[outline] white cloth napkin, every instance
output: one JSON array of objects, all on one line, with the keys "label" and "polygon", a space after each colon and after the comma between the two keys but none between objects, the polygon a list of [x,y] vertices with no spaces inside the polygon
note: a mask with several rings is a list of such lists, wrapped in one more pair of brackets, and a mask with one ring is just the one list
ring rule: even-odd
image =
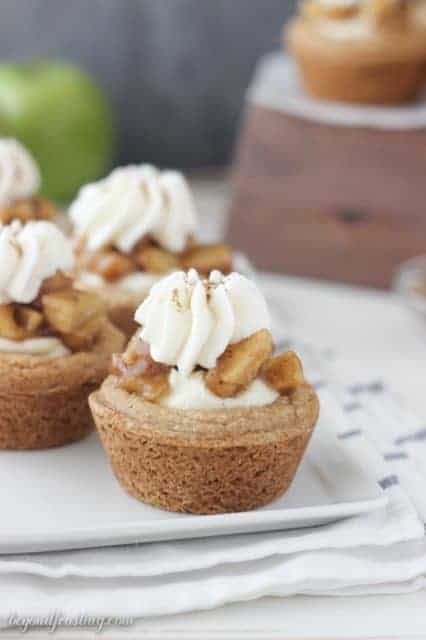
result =
[{"label": "white cloth napkin", "polygon": [[248,99],[267,108],[277,110],[293,116],[321,123],[338,126],[363,127],[391,130],[409,130],[422,128],[426,127],[426,95],[413,104],[393,107],[389,107],[352,105],[315,99],[306,94],[302,89],[296,67],[292,61],[281,53],[273,53],[264,57],[258,65],[253,82],[248,93]]},{"label": "white cloth napkin", "polygon": [[344,446],[350,448],[375,476],[388,496],[388,504],[380,510],[323,526],[297,530],[76,551],[0,556],[0,622],[7,626],[11,616],[46,617],[56,612],[68,616],[113,616],[144,617],[213,608],[229,602],[253,599],[268,595],[317,594],[349,595],[358,594],[405,592],[424,587],[426,568],[426,545],[423,525],[426,518],[425,477],[426,429],[416,417],[403,410],[381,383],[346,370],[345,365],[328,350],[321,351],[302,341],[294,340],[295,346],[301,354],[311,379],[316,383],[328,424],[332,425]]}]

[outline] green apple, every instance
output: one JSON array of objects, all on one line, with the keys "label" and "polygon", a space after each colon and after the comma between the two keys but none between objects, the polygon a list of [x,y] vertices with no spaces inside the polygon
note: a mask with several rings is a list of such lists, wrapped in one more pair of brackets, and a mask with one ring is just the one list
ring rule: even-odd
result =
[{"label": "green apple", "polygon": [[89,76],[73,65],[55,61],[31,63],[0,63],[0,137],[14,137],[24,144],[32,153],[39,164],[42,176],[42,193],[55,200],[66,201],[73,197],[79,187],[84,183],[95,180],[104,174],[110,164],[113,150],[113,122],[110,107],[104,95]]}]

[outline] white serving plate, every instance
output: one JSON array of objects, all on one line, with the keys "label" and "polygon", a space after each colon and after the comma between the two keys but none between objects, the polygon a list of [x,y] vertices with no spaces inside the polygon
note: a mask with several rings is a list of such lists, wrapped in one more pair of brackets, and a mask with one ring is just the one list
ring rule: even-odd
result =
[{"label": "white serving plate", "polygon": [[0,452],[0,553],[14,553],[105,546],[141,542],[188,538],[303,527],[322,524],[376,509],[386,504],[386,497],[373,477],[364,471],[359,463],[339,441],[327,422],[327,418],[321,418],[292,486],[286,494],[266,507],[251,512],[206,516],[171,513],[148,506],[127,495],[117,483],[96,434],[77,444],[39,452]]}]

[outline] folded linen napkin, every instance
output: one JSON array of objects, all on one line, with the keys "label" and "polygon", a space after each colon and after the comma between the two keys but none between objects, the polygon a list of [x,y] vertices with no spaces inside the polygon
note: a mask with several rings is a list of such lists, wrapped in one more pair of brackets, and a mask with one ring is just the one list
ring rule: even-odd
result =
[{"label": "folded linen napkin", "polygon": [[213,608],[232,601],[247,600],[269,595],[316,594],[351,595],[355,594],[404,592],[424,587],[426,571],[426,541],[424,535],[426,504],[422,489],[425,479],[421,463],[425,458],[426,437],[422,423],[403,409],[381,383],[345,370],[344,364],[327,350],[321,353],[306,342],[295,340],[294,345],[301,353],[310,378],[316,382],[328,424],[332,425],[344,446],[350,448],[375,476],[388,496],[388,504],[379,510],[327,525],[297,530],[86,550],[0,556],[0,621],[7,626],[11,616],[47,616],[59,611],[62,615],[121,616],[142,617]]}]

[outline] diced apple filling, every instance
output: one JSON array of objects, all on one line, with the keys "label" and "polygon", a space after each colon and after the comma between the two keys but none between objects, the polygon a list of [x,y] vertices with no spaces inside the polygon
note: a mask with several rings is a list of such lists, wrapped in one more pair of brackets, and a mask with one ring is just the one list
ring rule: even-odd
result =
[{"label": "diced apple filling", "polygon": [[154,361],[150,355],[148,346],[141,341],[138,334],[131,339],[126,351],[121,355],[117,355],[113,356],[112,372],[120,377],[119,386],[123,389],[130,393],[135,393],[142,396],[146,400],[153,402],[157,401],[161,396],[169,390],[169,377],[170,367]]},{"label": "diced apple filling", "polygon": [[304,376],[302,364],[297,355],[293,351],[289,351],[271,358],[265,362],[261,371],[261,375],[268,384],[282,394],[291,392],[304,383]]},{"label": "diced apple filling", "polygon": [[260,369],[273,352],[273,341],[269,330],[263,329],[236,343],[229,345],[223,354],[219,357],[215,368],[208,371],[205,376],[205,382],[210,391],[219,397],[226,398],[235,396],[250,384],[256,377]]},{"label": "diced apple filling", "polygon": [[173,253],[157,246],[148,239],[144,239],[128,254],[124,254],[115,249],[111,248],[100,251],[89,257],[86,263],[86,268],[99,275],[108,282],[115,282],[127,275],[136,271],[140,271],[162,275],[174,270],[188,270],[193,268],[203,275],[207,275],[214,270],[218,270],[225,274],[231,272],[233,257],[231,248],[226,244],[203,245],[192,245],[182,253]]},{"label": "diced apple filling", "polygon": [[53,218],[56,213],[56,208],[50,201],[40,197],[36,196],[35,197],[18,200],[0,209],[0,224],[8,224],[15,220],[19,220],[24,223],[31,220],[49,220]]},{"label": "diced apple filling", "polygon": [[0,337],[20,341],[42,335],[58,335],[73,352],[87,349],[91,346],[98,335],[106,313],[106,304],[95,293],[77,290],[72,288],[72,279],[59,272],[42,283],[38,298],[30,305],[13,303],[0,306]]}]

